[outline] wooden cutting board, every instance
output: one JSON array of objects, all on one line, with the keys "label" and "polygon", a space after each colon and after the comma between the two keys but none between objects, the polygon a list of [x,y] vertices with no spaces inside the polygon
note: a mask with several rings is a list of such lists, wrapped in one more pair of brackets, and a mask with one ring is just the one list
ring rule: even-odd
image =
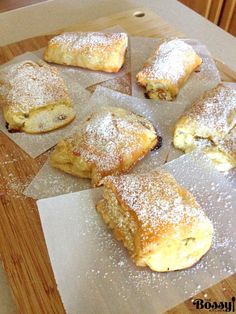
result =
[{"label": "wooden cutting board", "polygon": [[[58,292],[51,267],[35,201],[22,195],[22,192],[39,170],[47,158],[49,151],[35,159],[31,158],[0,132],[0,228],[0,251],[2,260],[13,294],[19,313],[64,313],[64,309]],[[85,23],[72,26],[64,30],[98,31],[116,25],[120,25],[131,35],[151,37],[163,37],[184,36],[161,18],[153,13],[143,8],[138,8],[109,16]],[[44,47],[53,34],[47,35],[29,39],[0,48],[0,64],[7,62],[14,57],[27,51],[32,51]],[[220,301],[229,300],[236,292],[236,274],[225,280],[201,293],[197,297],[203,297],[206,293],[208,299]],[[218,60],[217,64],[223,81],[236,81],[236,74]],[[167,313],[194,313],[194,308],[190,299]],[[201,313],[208,313],[208,310],[201,310]],[[53,33],[60,33],[62,29]]]}]

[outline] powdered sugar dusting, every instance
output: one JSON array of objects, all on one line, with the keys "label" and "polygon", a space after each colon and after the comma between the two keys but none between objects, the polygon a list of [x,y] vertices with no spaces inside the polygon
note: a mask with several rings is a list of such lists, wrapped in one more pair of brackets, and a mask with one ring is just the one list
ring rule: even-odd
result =
[{"label": "powdered sugar dusting", "polygon": [[136,151],[143,148],[143,141],[140,140],[141,136],[146,132],[152,130],[155,135],[154,129],[149,121],[132,113],[120,108],[107,107],[103,107],[87,116],[84,120],[78,127],[71,139],[72,145],[74,148],[74,154],[82,156],[87,161],[95,164],[100,171],[109,171],[118,168],[125,156],[129,156]]},{"label": "powdered sugar dusting", "polygon": [[127,43],[128,39],[127,38],[127,34],[123,33],[113,33],[93,32],[67,32],[55,37],[50,40],[49,44],[63,44],[68,51],[75,50],[83,50],[85,49],[91,52],[95,49],[99,48],[99,51],[110,49],[112,45],[119,41],[124,41]]},{"label": "powdered sugar dusting", "polygon": [[224,152],[225,152],[231,155],[236,159],[236,127],[234,127],[226,136],[223,140],[219,141],[219,143],[218,148]]},{"label": "powdered sugar dusting", "polygon": [[182,40],[177,39],[165,42],[158,47],[158,48],[148,60],[145,65],[141,73],[146,76],[150,79],[169,80],[174,83],[177,83],[181,77],[185,75],[185,70],[188,65],[195,63],[196,54],[193,48]]},{"label": "powdered sugar dusting", "polygon": [[124,94],[131,95],[131,81],[130,74],[126,74],[126,75],[114,79],[108,80],[104,82],[93,85],[87,88],[88,91],[93,92],[96,90],[97,86],[102,86],[108,88],[112,90],[117,91]]},{"label": "powdered sugar dusting", "polygon": [[[206,128],[210,130],[214,130],[220,138],[224,138],[229,131],[235,126],[236,122],[236,90],[230,88],[223,85],[224,84],[219,84],[217,87],[209,91],[205,92],[203,96],[195,102],[192,106],[184,115],[197,122],[198,125],[202,128]],[[212,139],[215,141],[218,141],[217,137]]]},{"label": "powdered sugar dusting", "polygon": [[68,92],[63,80],[55,67],[51,67],[43,63],[36,63],[32,61],[25,61],[8,67],[0,73],[0,96],[4,106],[9,106],[10,110],[14,112],[18,112],[29,113],[30,110],[39,108],[59,100],[68,96]]},{"label": "powdered sugar dusting", "polygon": [[[207,288],[227,277],[236,271],[236,258],[235,210],[235,195],[222,175],[214,169],[204,156],[196,155],[193,159],[191,154],[188,154],[164,166],[175,178],[179,182],[191,192],[213,222],[215,231],[212,247],[203,259],[189,269],[166,273],[155,273],[147,268],[135,266],[121,242],[117,241],[100,218],[95,209],[95,205],[102,197],[102,189],[94,189],[48,199],[40,201],[38,205],[49,254],[61,297],[67,311],[80,309],[84,312],[94,312],[104,313],[109,309],[112,314],[129,313],[131,308],[135,309],[135,314],[152,313],[162,313]],[[105,305],[101,300],[100,295],[106,295]],[[91,303],[91,292],[92,288],[94,297]],[[227,292],[231,296],[230,288]]]},{"label": "powdered sugar dusting", "polygon": [[[181,88],[178,95],[176,99],[172,101],[172,105],[177,108],[178,102],[186,105],[190,104],[196,99],[202,95],[205,91],[210,89],[216,86],[220,81],[220,76],[215,64],[215,63],[206,47],[196,40],[190,39],[182,39],[182,41],[192,46],[194,50],[197,54],[202,60],[202,64],[199,66],[198,71],[194,71],[189,78]],[[130,37],[131,47],[131,57],[132,61],[131,65],[132,81],[132,95],[140,98],[145,99],[144,90],[142,86],[138,85],[137,82],[136,76],[145,63],[148,58],[157,47],[161,45],[162,41],[158,38]],[[162,101],[150,100],[145,100],[151,103],[159,104]]]},{"label": "powdered sugar dusting", "polygon": [[196,217],[200,219],[204,217],[203,213],[200,209],[200,207],[190,194],[188,194],[189,200],[182,196],[180,187],[171,175],[163,170],[157,170],[144,174],[134,175],[134,174],[117,177],[107,177],[104,182],[111,182],[115,188],[119,196],[122,200],[131,210],[135,212],[142,226],[150,226],[156,230],[164,224],[178,224],[183,220],[187,223],[191,222]]}]

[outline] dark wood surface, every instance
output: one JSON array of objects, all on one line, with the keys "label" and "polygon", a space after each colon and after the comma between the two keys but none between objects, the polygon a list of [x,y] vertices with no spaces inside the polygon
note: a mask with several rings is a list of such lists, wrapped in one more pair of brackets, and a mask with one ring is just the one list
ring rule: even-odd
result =
[{"label": "dark wood surface", "polygon": [[236,0],[178,0],[182,3],[203,16],[233,35],[236,36]]}]

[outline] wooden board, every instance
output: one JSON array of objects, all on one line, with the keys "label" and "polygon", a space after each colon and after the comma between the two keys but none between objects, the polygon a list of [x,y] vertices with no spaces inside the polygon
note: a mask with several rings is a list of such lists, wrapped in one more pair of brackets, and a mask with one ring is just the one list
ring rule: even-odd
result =
[{"label": "wooden board", "polygon": [[[7,138],[4,134],[0,133],[0,239],[0,251],[2,260],[14,297],[19,313],[64,313],[64,309],[58,292],[51,267],[36,205],[34,200],[22,196],[22,192],[36,174],[45,161],[49,153],[45,153],[36,159],[31,158]],[[82,24],[72,26],[67,30],[100,30],[115,25],[121,25],[130,35],[157,37],[184,36],[175,30],[162,19],[146,9],[139,8],[135,10],[131,10]],[[29,39],[0,48],[0,63],[6,62],[14,57],[27,51],[35,50],[45,46],[52,33],[48,35]],[[205,294],[213,300],[229,300],[236,292],[236,274],[201,293],[199,297]],[[195,311],[190,299],[167,313],[186,313]],[[222,79],[234,82],[235,73],[219,62]],[[135,17],[141,13],[145,13],[144,17]],[[208,313],[208,310],[201,310],[201,313]]]},{"label": "wooden board", "polygon": [[16,9],[28,6],[34,4],[42,2],[48,0],[9,0],[1,0],[0,3],[0,13]]}]

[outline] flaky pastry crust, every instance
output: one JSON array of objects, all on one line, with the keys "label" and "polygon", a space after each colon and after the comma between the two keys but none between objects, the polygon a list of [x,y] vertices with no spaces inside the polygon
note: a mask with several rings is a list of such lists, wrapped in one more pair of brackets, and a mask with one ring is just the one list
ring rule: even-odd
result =
[{"label": "flaky pastry crust", "polygon": [[123,33],[113,33],[91,32],[66,32],[51,39],[49,42],[44,54],[44,59],[48,62],[67,65],[76,66],[92,70],[108,72],[118,72],[124,63],[128,40],[127,34]]},{"label": "flaky pastry crust", "polygon": [[193,265],[209,250],[212,241],[213,227],[211,222],[206,216],[200,206],[189,192],[177,183],[173,176],[163,170],[157,170],[143,174],[135,174],[115,176],[108,176],[103,180],[104,188],[103,200],[99,201],[96,207],[106,223],[114,232],[117,239],[122,241],[129,252],[133,260],[137,266],[147,266],[156,271],[163,272],[183,269]]}]

